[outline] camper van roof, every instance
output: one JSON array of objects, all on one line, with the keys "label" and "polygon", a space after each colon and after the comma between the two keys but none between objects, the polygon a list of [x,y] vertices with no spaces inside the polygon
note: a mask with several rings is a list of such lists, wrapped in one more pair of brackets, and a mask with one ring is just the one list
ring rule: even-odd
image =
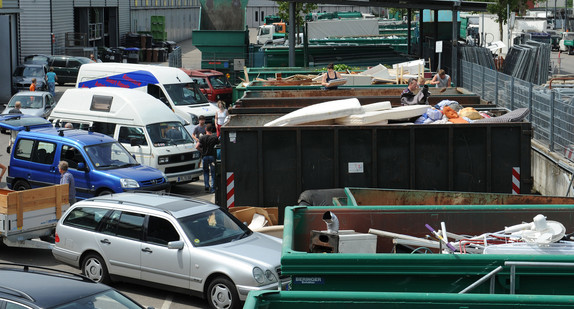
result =
[{"label": "camper van roof", "polygon": [[[58,103],[50,115],[50,119],[61,119],[70,120],[74,119],[88,121],[92,121],[96,118],[108,119],[113,118],[115,123],[139,125],[161,122],[181,121],[177,115],[161,101],[144,92],[127,89],[111,87],[96,87],[88,89],[69,89],[64,92]],[[94,95],[99,96],[112,97],[111,105],[106,111],[106,108],[99,109],[92,104]]]}]

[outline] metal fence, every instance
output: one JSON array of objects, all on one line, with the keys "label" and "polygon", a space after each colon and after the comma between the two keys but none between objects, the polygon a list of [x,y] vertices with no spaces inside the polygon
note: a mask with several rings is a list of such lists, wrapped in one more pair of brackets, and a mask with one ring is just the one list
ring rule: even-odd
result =
[{"label": "metal fence", "polygon": [[177,46],[170,54],[169,52],[168,59],[169,65],[170,67],[181,68],[183,67],[182,62],[182,50],[180,46]]},{"label": "metal fence", "polygon": [[482,66],[462,60],[462,86],[480,95],[484,99],[498,106],[512,110],[525,107],[530,109],[529,120],[534,128],[533,138],[548,147],[548,149],[564,156],[567,150],[574,148],[574,110],[574,98],[559,89],[550,89],[530,83]]}]

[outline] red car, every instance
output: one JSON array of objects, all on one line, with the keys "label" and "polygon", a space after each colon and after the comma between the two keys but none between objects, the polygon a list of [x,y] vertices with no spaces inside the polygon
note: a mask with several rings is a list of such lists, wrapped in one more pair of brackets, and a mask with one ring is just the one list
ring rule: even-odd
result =
[{"label": "red car", "polygon": [[224,74],[218,71],[209,69],[199,69],[195,70],[185,69],[181,69],[187,74],[195,81],[196,81],[201,91],[211,102],[216,102],[219,100],[223,100],[228,107],[232,102],[232,87],[227,78]]}]

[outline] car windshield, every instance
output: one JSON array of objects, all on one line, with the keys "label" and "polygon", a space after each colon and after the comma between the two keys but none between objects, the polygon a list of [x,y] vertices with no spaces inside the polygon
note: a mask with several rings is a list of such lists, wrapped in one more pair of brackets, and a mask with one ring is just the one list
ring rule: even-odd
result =
[{"label": "car windshield", "polygon": [[117,142],[98,144],[85,147],[88,156],[94,167],[98,170],[112,169],[121,168],[140,165],[122,145]]},{"label": "car windshield", "polygon": [[565,39],[568,40],[573,40],[574,38],[574,33],[568,33],[566,34],[565,35]]},{"label": "car windshield", "polygon": [[209,79],[211,83],[214,88],[226,88],[231,87],[231,86],[227,79],[224,75],[221,75],[217,76],[210,76]]},{"label": "car windshield", "polygon": [[180,84],[172,84],[164,85],[166,90],[171,98],[173,102],[176,106],[180,106],[200,104],[204,104],[209,102],[205,96],[201,92],[198,87],[195,83],[182,83]]},{"label": "car windshield", "polygon": [[144,308],[139,305],[119,292],[110,289],[110,290],[100,293],[93,295],[88,296],[72,301],[72,302],[55,307],[52,308],[56,309],[79,309],[102,308],[129,309],[139,309]]},{"label": "car windshield", "polygon": [[39,109],[43,108],[43,99],[41,96],[29,95],[16,95],[12,97],[7,106],[7,108],[11,108],[15,107],[15,103],[18,101],[22,102],[21,103],[21,108],[24,109]]},{"label": "car windshield", "polygon": [[44,76],[44,72],[42,67],[22,66],[18,67],[17,67],[14,73],[14,76],[30,77],[43,78]]},{"label": "car windshield", "polygon": [[174,145],[184,144],[188,144],[192,143],[191,137],[187,131],[180,122],[163,122],[161,123],[157,123],[146,126],[146,129],[154,146],[159,147]]},{"label": "car windshield", "polygon": [[227,243],[241,239],[252,234],[252,231],[250,230],[236,218],[219,209],[181,218],[178,219],[187,236],[195,247],[199,247],[217,245]]}]

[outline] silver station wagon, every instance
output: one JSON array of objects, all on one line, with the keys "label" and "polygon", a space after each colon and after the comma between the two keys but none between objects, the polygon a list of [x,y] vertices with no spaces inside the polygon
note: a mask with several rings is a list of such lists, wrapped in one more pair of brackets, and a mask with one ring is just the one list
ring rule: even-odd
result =
[{"label": "silver station wagon", "polygon": [[97,197],[76,203],[65,213],[57,224],[55,245],[52,252],[56,259],[81,269],[84,275],[97,282],[108,283],[115,280],[129,281],[206,298],[211,308],[240,308],[249,291],[286,288],[290,278],[281,276],[280,264],[281,252],[281,240],[273,237],[252,231],[232,215],[213,204],[185,197],[150,193],[121,193]]}]

